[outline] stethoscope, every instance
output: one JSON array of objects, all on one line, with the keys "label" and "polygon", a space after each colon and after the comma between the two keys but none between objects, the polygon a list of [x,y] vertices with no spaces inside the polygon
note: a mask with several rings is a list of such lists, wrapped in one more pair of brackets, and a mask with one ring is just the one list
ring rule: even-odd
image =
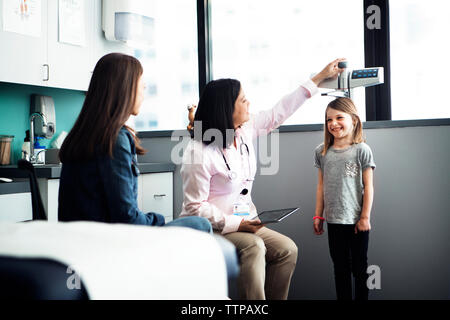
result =
[{"label": "stethoscope", "polygon": [[[241,157],[244,153],[243,148],[244,146],[247,152],[248,169],[249,171],[248,176],[250,176],[250,154],[248,145],[244,142],[242,137],[240,137],[241,141],[240,147],[240,151]],[[232,171],[230,166],[222,150],[220,150],[226,166],[228,170],[228,177],[231,181],[232,180],[236,179],[237,175],[235,171]],[[247,181],[249,180],[248,178]]]}]

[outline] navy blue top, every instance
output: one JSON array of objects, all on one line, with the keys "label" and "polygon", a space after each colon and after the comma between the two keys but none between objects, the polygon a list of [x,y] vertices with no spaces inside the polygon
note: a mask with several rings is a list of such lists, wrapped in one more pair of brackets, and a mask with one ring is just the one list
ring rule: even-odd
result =
[{"label": "navy blue top", "polygon": [[89,162],[79,163],[73,163],[65,162],[62,166],[59,191],[58,221],[70,221],[83,220],[103,222],[126,223],[145,225],[164,225],[164,218],[161,214],[149,213],[145,214],[138,209],[137,202],[137,180],[139,173],[135,146],[132,134],[123,127],[120,131],[113,150],[113,157],[106,155],[98,156]]}]

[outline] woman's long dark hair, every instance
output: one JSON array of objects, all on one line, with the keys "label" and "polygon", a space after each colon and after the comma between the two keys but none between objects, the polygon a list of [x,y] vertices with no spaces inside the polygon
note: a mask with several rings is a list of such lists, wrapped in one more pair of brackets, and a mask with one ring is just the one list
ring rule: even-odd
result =
[{"label": "woman's long dark hair", "polygon": [[[234,140],[234,135],[227,134],[227,131],[234,130],[233,115],[236,101],[240,92],[241,86],[240,81],[233,79],[220,79],[209,82],[206,86],[201,96],[196,112],[194,120],[194,130],[191,131],[191,136],[195,139],[203,142],[208,145],[214,142],[218,142],[212,136],[212,139],[205,139],[205,132],[210,129],[214,129],[221,133],[222,137],[222,147],[226,148],[232,144]],[[200,120],[201,122],[201,137],[198,137],[198,134],[194,135],[196,131],[195,127]]]},{"label": "woman's long dark hair", "polygon": [[[131,115],[135,105],[138,81],[143,72],[140,62],[134,57],[118,53],[112,53],[104,56],[97,62],[90,83],[82,109],[73,127],[64,141],[59,154],[61,162],[81,162],[91,160],[97,155],[108,155],[112,157],[114,145],[120,130]],[[142,154],[146,151],[141,147],[133,129],[126,126],[135,139],[136,150],[137,154]]]}]

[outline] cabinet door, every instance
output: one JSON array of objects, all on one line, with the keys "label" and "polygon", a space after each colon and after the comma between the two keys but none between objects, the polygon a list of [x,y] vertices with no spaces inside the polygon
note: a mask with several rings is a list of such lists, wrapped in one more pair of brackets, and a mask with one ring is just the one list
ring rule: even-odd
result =
[{"label": "cabinet door", "polygon": [[50,222],[57,222],[58,220],[58,203],[59,183],[60,179],[49,179],[47,183],[47,192],[48,196],[47,201],[47,220]]},{"label": "cabinet door", "polygon": [[159,213],[165,216],[166,222],[169,222],[173,220],[173,172],[165,172],[163,173],[142,174],[142,211],[146,213],[149,212],[154,212]]},{"label": "cabinet door", "polygon": [[[48,54],[49,76],[48,85],[52,87],[64,88],[78,90],[87,91],[89,84],[93,67],[91,65],[93,50],[92,40],[93,42],[92,30],[94,26],[94,3],[90,0],[84,0],[81,15],[81,21],[76,21],[74,31],[78,29],[84,34],[84,44],[78,44],[70,43],[70,38],[66,35],[64,38],[59,27],[66,28],[71,25],[71,19],[70,15],[59,16],[60,9],[58,0],[48,0]],[[75,37],[79,35],[75,33]]]},{"label": "cabinet door", "polygon": [[[5,7],[3,2],[8,0],[0,0],[0,41],[1,45],[0,56],[0,81],[26,84],[33,85],[46,86],[47,70],[46,63],[47,65],[47,0],[42,0],[40,10],[32,11],[33,17],[40,17],[40,35],[36,36],[18,33],[10,31],[5,31],[4,19],[6,14],[10,20],[8,23],[10,30],[15,30],[19,31],[21,24],[17,19],[20,21],[20,16],[18,12],[4,12]],[[20,1],[14,1],[14,5],[19,6]]]},{"label": "cabinet door", "polygon": [[58,201],[59,183],[59,179],[38,178],[37,180],[42,201],[43,201],[44,208],[47,215],[47,220],[51,222],[58,222]]},{"label": "cabinet door", "polygon": [[18,193],[16,194],[4,194],[0,195],[0,222],[20,222],[25,221],[32,220],[32,210],[31,193]]}]

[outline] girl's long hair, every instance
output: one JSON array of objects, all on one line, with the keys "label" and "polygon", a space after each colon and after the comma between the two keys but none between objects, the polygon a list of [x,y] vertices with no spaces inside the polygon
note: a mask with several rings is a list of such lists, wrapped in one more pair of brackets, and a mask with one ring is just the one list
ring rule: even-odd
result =
[{"label": "girl's long hair", "polygon": [[146,152],[142,147],[133,129],[125,125],[135,106],[138,81],[143,72],[140,62],[134,57],[118,53],[112,53],[104,56],[97,62],[90,83],[82,109],[73,127],[64,141],[59,154],[61,162],[81,162],[88,161],[99,155],[108,155],[112,157],[114,145],[120,130],[124,125],[134,138],[137,154],[142,154]]},{"label": "girl's long hair", "polygon": [[365,142],[365,139],[363,135],[363,130],[361,121],[358,115],[357,109],[354,103],[351,99],[347,98],[337,98],[329,103],[325,111],[324,137],[324,147],[321,155],[325,155],[328,149],[333,145],[334,141],[334,136],[328,131],[327,122],[327,113],[330,108],[336,110],[349,114],[352,118],[354,128],[352,133],[353,135],[352,144],[356,144],[358,143]]}]

